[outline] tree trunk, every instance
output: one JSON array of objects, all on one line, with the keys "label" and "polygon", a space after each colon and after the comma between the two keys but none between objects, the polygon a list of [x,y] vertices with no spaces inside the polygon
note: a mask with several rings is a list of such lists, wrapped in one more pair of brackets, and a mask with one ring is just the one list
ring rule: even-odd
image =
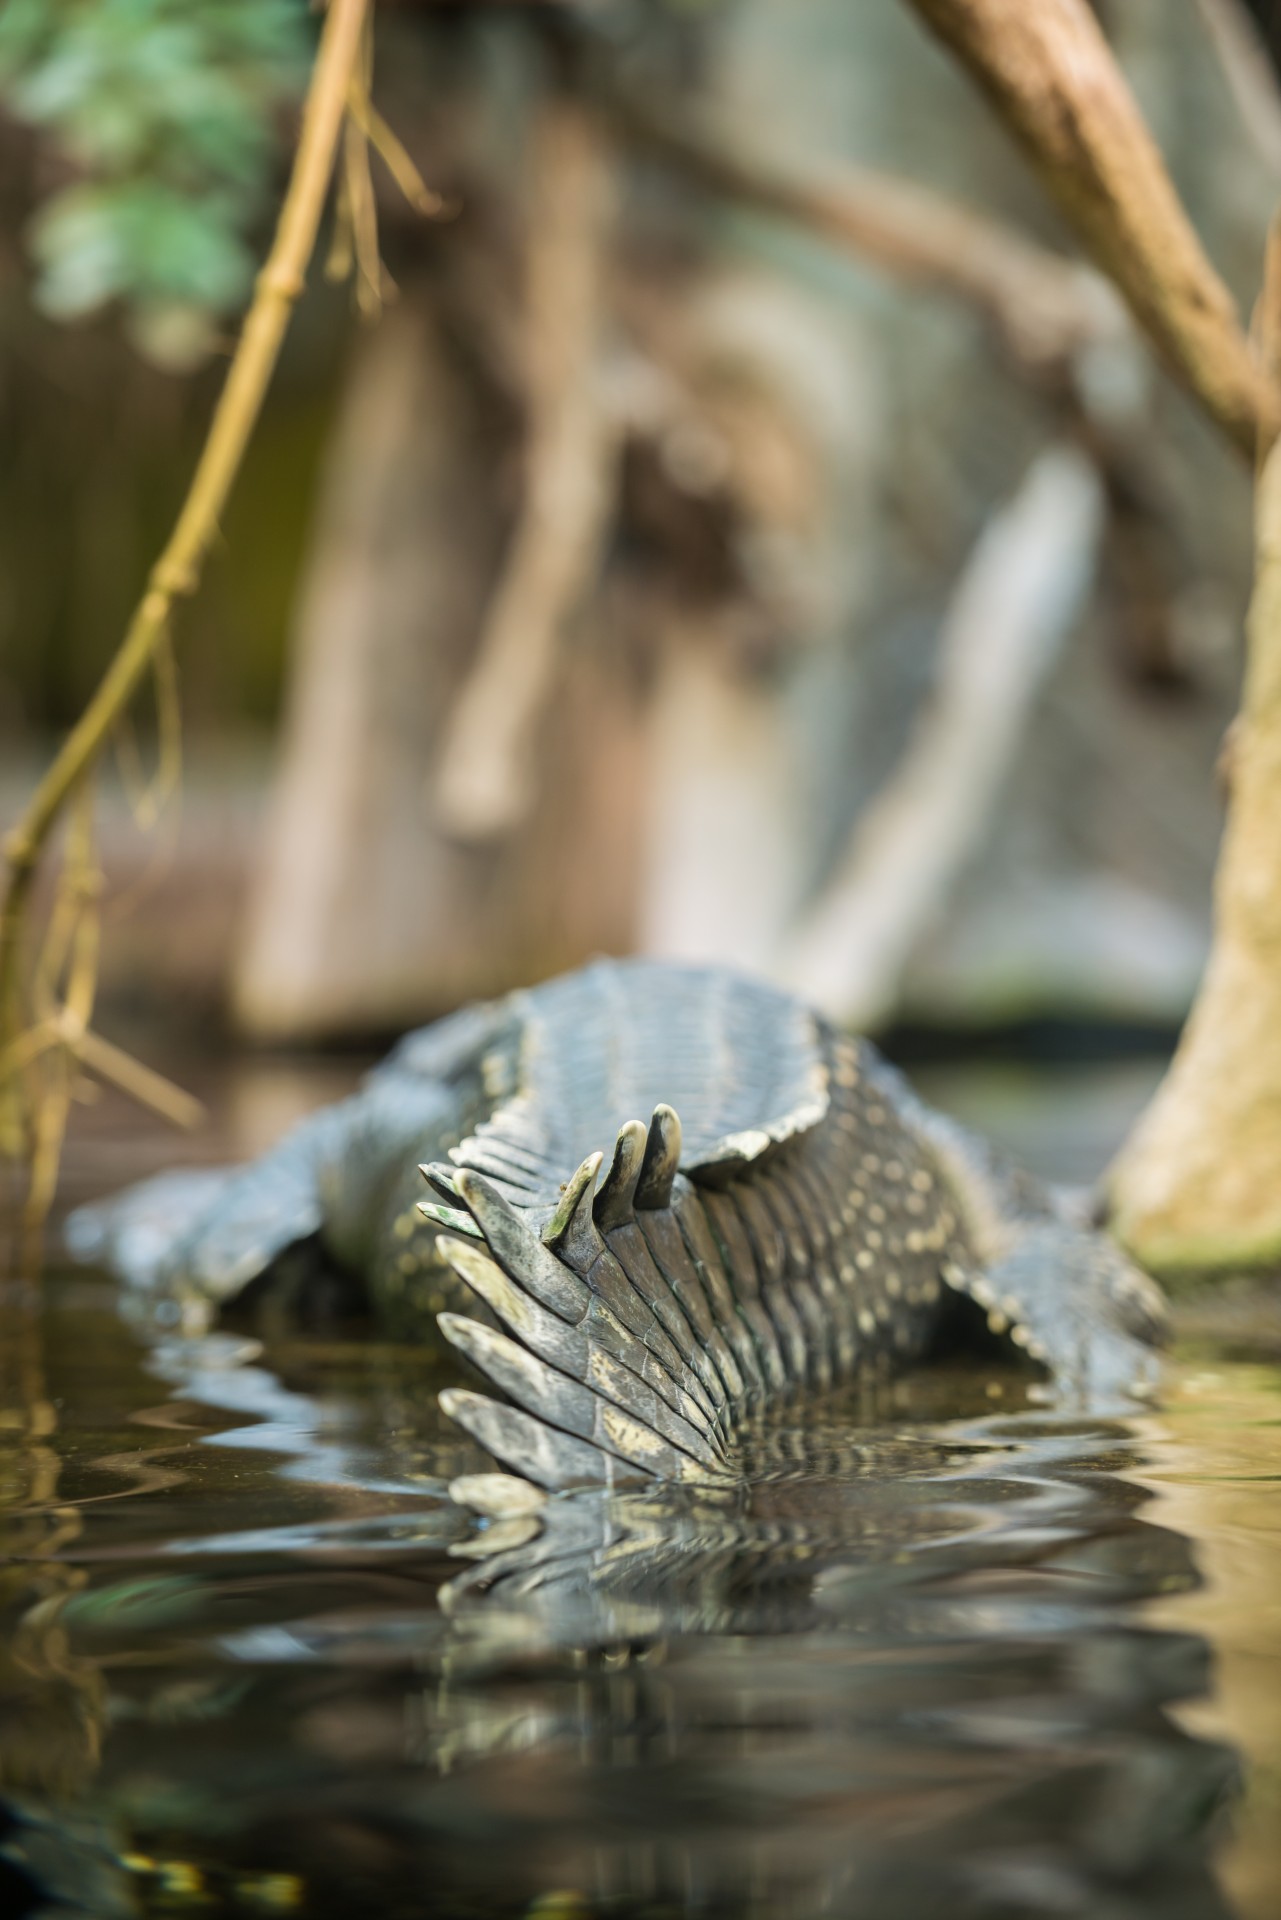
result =
[{"label": "tree trunk", "polygon": [[1259,479],[1256,507],[1256,579],[1248,626],[1248,662],[1241,712],[1230,737],[1230,810],[1217,878],[1214,946],[1205,977],[1170,1071],[1111,1173],[1114,1229],[1146,1266],[1165,1273],[1281,1266],[1281,445],[1268,455]]}]

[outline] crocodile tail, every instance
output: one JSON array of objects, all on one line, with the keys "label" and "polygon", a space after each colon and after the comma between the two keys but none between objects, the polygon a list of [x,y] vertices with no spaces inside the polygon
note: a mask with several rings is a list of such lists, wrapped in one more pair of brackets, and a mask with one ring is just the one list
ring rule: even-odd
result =
[{"label": "crocodile tail", "polygon": [[[608,1170],[595,1152],[570,1177],[541,1229],[485,1175],[469,1167],[423,1169],[454,1205],[423,1208],[445,1231],[440,1251],[504,1331],[452,1313],[439,1316],[442,1333],[504,1400],[463,1388],[441,1393],[443,1410],[524,1482],[550,1491],[647,1479],[722,1486],[737,1479],[735,1443],[745,1421],[767,1401],[848,1376],[862,1360],[894,1349],[912,1354],[941,1287],[971,1298],[995,1333],[1054,1374],[1058,1399],[1102,1409],[1151,1390],[1164,1313],[1160,1293],[1110,1242],[1051,1215],[1009,1221],[981,1264],[953,1234],[946,1210],[919,1239],[929,1243],[916,1273],[901,1253],[882,1273],[875,1313],[856,1289],[870,1245],[836,1264],[818,1257],[807,1274],[799,1251],[781,1278],[762,1257],[770,1242],[762,1212],[754,1245],[747,1234],[772,1180],[776,1203],[800,1177],[800,1164],[783,1158],[748,1181],[697,1187],[679,1171],[680,1123],[672,1109],[659,1106],[648,1127],[629,1121],[618,1133]],[[458,1498],[494,1517],[464,1490]]]},{"label": "crocodile tail", "polygon": [[679,1173],[681,1123],[672,1109],[659,1105],[648,1124],[630,1121],[621,1128],[602,1178],[603,1154],[591,1154],[570,1178],[540,1232],[487,1176],[471,1168],[423,1169],[454,1204],[451,1209],[423,1203],[432,1219],[456,1229],[439,1243],[444,1257],[495,1317],[502,1332],[456,1313],[439,1316],[442,1334],[505,1399],[501,1402],[467,1389],[445,1389],[440,1398],[445,1412],[523,1479],[550,1490],[649,1478],[706,1485],[734,1483],[734,1429],[765,1387],[752,1345],[706,1228],[700,1249],[695,1191]]}]

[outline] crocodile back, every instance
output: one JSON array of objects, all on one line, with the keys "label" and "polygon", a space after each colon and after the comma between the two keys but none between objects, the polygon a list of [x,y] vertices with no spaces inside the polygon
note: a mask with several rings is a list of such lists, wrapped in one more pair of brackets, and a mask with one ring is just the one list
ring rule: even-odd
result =
[{"label": "crocodile back", "polygon": [[621,1127],[663,1103],[679,1112],[682,1130],[681,1169],[698,1180],[724,1177],[820,1124],[828,1109],[827,1067],[814,1016],[789,996],[766,984],[721,971],[644,961],[603,961],[513,998],[508,1097],[449,1154],[455,1164],[484,1173],[511,1203],[526,1209],[552,1209],[577,1168],[594,1151],[613,1142]]}]

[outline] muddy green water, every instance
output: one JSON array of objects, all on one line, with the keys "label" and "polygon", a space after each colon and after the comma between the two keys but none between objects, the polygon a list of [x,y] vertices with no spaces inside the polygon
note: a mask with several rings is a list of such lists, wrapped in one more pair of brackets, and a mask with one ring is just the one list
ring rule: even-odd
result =
[{"label": "muddy green water", "polygon": [[[1051,1417],[1016,1374],[976,1365],[933,1370],[782,1422],[769,1518],[741,1541],[695,1509],[657,1548],[638,1507],[551,1584],[489,1604],[467,1593],[466,1531],[444,1489],[475,1458],[436,1414],[437,1362],[357,1328],[226,1330],[199,1341],[149,1341],[121,1320],[108,1282],[53,1269],[39,1296],[13,1285],[0,1300],[0,1914],[619,1915],[858,1915],[861,1920],[1010,1920],[1030,1915],[1276,1918],[1281,1895],[1281,1367],[1231,1329],[1184,1340],[1162,1410],[1125,1422]],[[1142,1096],[1144,1074],[950,1079],[933,1087],[1055,1173],[1088,1178]],[[257,1069],[214,1088],[218,1145],[238,1152],[330,1087]],[[159,1143],[107,1113],[94,1120],[69,1164],[73,1190],[108,1184],[159,1158]]]}]

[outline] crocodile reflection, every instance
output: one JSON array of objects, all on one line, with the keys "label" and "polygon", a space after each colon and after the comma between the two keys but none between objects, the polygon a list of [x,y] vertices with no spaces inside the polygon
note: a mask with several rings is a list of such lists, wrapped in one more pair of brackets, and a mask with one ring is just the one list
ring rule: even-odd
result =
[{"label": "crocodile reflection", "polygon": [[[129,1391],[154,1435],[157,1376],[173,1421],[146,1484],[187,1476],[159,1538],[143,1490],[58,1538],[52,1558],[70,1577],[54,1644],[30,1629],[46,1616],[7,1595],[25,1652],[24,1701],[45,1683],[53,1713],[68,1665],[93,1677],[94,1739],[81,1776],[33,1788],[11,1741],[6,1786],[23,1782],[16,1833],[101,1865],[103,1831],[113,1830],[120,1912],[180,1911],[258,1911],[266,1887],[306,1914],[698,1914],[910,1916],[1079,1914],[1209,1920],[1228,1912],[1213,1879],[1216,1814],[1235,1780],[1231,1755],[1180,1730],[1172,1709],[1207,1686],[1205,1643],[1139,1623],[1138,1602],[1196,1581],[1188,1542],[1144,1518],[1136,1434],[1122,1421],[1070,1419],[1018,1402],[1013,1375],[995,1413],[986,1372],[924,1377],[823,1402],[757,1436],[752,1494],[586,1492],[560,1499],[523,1533],[518,1513],[470,1531],[447,1486],[480,1463],[443,1425],[413,1425],[418,1374],[381,1378],[376,1413],[226,1339],[158,1347]],[[75,1493],[45,1475],[36,1492],[48,1503]],[[288,1484],[294,1504],[277,1512],[263,1490]]]},{"label": "crocodile reflection", "polygon": [[[1233,1757],[1178,1730],[1167,1709],[1207,1688],[1207,1647],[1196,1636],[1146,1632],[1123,1612],[1125,1605],[1196,1582],[1188,1542],[1139,1518],[1141,1490],[1118,1478],[1136,1459],[1125,1427],[1024,1414],[897,1430],[813,1422],[762,1436],[750,1513],[729,1497],[589,1493],[545,1507],[527,1538],[518,1514],[454,1553],[476,1558],[439,1596],[468,1655],[451,1649],[451,1672],[469,1676],[419,1750],[439,1763],[558,1753],[585,1828],[613,1835],[617,1856],[594,1893],[642,1908],[643,1888],[679,1903],[681,1885],[702,1888],[700,1911],[1019,1914],[1218,1915],[1228,1912],[1207,1860],[1215,1813],[1234,1787]],[[540,1637],[544,1647],[596,1650],[573,1704],[552,1724],[543,1692],[513,1680],[512,1667]],[[631,1834],[659,1824],[665,1841],[638,1863]],[[647,1797],[638,1816],[629,1795],[643,1781]]]}]

